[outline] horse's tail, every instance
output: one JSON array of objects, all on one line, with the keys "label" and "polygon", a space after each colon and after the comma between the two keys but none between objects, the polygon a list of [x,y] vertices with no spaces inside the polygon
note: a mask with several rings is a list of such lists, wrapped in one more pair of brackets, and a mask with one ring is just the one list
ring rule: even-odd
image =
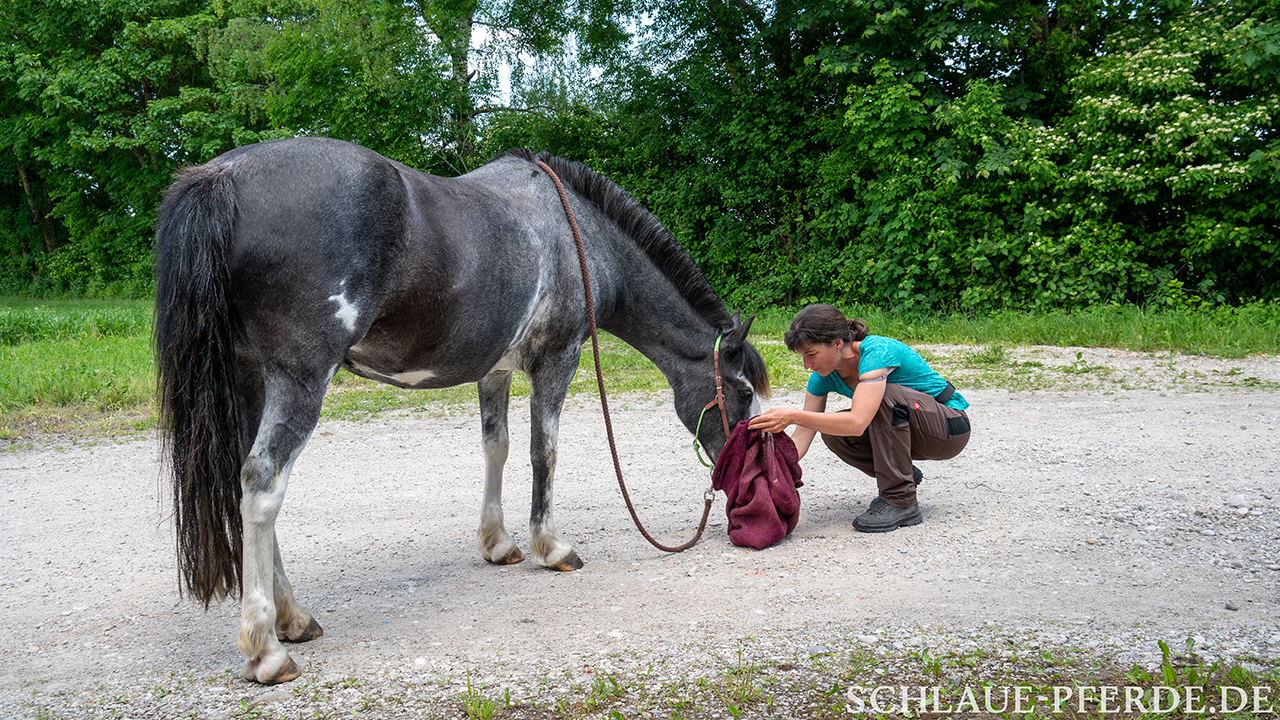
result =
[{"label": "horse's tail", "polygon": [[234,326],[229,301],[230,277],[228,255],[236,213],[236,201],[231,177],[225,169],[209,164],[184,170],[169,190],[159,210],[156,229],[157,288],[155,326],[160,421],[173,470],[177,560],[184,589],[205,603],[241,592],[242,528],[240,515],[242,443],[237,424],[240,402],[237,390]]}]

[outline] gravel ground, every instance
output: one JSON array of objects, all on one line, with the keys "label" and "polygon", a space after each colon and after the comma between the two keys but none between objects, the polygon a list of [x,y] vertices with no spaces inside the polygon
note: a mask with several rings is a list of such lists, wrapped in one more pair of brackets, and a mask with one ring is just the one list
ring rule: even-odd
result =
[{"label": "gravel ground", "polygon": [[[720,497],[703,541],[686,553],[666,556],[637,534],[618,493],[594,398],[571,398],[562,421],[556,522],[587,565],[564,575],[526,564],[488,566],[472,548],[483,480],[477,415],[418,413],[361,423],[323,422],[298,462],[277,530],[294,589],[326,630],[323,638],[291,648],[305,675],[280,689],[240,681],[236,602],[204,608],[178,597],[168,505],[154,438],[88,441],[51,438],[0,454],[0,717],[229,717],[242,715],[415,717],[462,716],[465,696],[506,700],[534,715],[572,706],[594,718],[613,707],[624,717],[659,717],[680,706],[688,717],[718,717],[726,702],[699,704],[697,679],[718,674],[740,679],[766,665],[772,715],[797,716],[818,711],[785,705],[803,684],[828,683],[832,665],[863,657],[874,674],[920,667],[922,658],[971,653],[997,674],[1019,654],[1073,654],[1123,666],[1158,664],[1160,639],[1179,649],[1190,636],[1204,659],[1246,659],[1256,670],[1280,665],[1280,360],[1257,356],[1234,360],[1062,348],[1011,348],[987,370],[959,360],[983,349],[933,345],[927,349],[972,403],[973,440],[957,459],[923,464],[922,525],[882,535],[857,534],[849,524],[874,496],[874,484],[817,447],[804,464],[802,517],[794,535],[766,551],[745,551],[727,542]],[[651,532],[671,544],[691,535],[707,481],[664,394],[610,398],[630,493]],[[527,550],[528,478],[526,405],[515,402],[506,492],[508,527]],[[800,404],[793,392],[771,402]]]}]

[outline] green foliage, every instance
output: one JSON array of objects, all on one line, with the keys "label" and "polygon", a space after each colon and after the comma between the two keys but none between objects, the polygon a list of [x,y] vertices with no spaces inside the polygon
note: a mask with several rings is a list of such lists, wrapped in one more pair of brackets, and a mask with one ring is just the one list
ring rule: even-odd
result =
[{"label": "green foliage", "polygon": [[1079,307],[1117,302],[1159,303],[1182,308],[1277,294],[1278,190],[1268,154],[1280,97],[1273,89],[1253,93],[1248,86],[1256,77],[1234,51],[1253,26],[1217,8],[1184,14],[1157,29],[1114,33],[1107,54],[1084,63],[1070,86],[1075,101],[1069,112],[1051,124],[1020,117],[1005,88],[985,80],[969,80],[961,97],[935,101],[885,61],[872,68],[874,83],[849,87],[845,143],[827,158],[824,173],[832,195],[826,220],[834,233],[850,236],[833,283],[841,299],[909,310],[944,307],[984,310],[1005,307]]},{"label": "green foliage", "polygon": [[[0,22],[9,29],[0,52],[0,291],[57,295],[148,296],[152,282],[151,238],[156,204],[174,169],[253,141],[313,133],[349,139],[423,170],[457,174],[512,146],[547,150],[589,163],[633,193],[675,232],[730,304],[737,308],[789,307],[817,300],[869,304],[908,313],[1097,307],[1125,303],[1187,310],[1271,299],[1280,294],[1280,25],[1276,0],[1050,5],[1016,0],[737,2],[596,0],[575,4],[490,0],[133,0],[125,4],[95,0],[52,8],[32,0],[11,0],[0,7]],[[499,98],[499,69],[510,67],[510,103]]]},{"label": "green foliage", "polygon": [[229,128],[250,125],[244,117],[228,117],[210,126],[224,136],[211,135],[209,127],[189,128],[186,117],[201,108],[206,98],[182,91],[186,86],[206,82],[206,73],[192,50],[192,43],[217,22],[197,0],[141,0],[131,3],[85,2],[59,6],[56,11],[33,0],[14,0],[0,10],[3,25],[16,29],[0,49],[0,82],[4,87],[7,120],[1,127],[0,142],[12,153],[15,164],[25,171],[23,189],[28,206],[37,205],[41,218],[58,226],[40,249],[29,241],[8,244],[7,267],[31,272],[29,290],[37,292],[135,296],[147,293],[152,283],[151,239],[156,203],[176,164],[207,159],[209,148],[230,149]]},{"label": "green foliage", "polygon": [[[429,133],[444,124],[446,108],[439,98],[447,91],[439,72],[446,60],[427,43],[407,5],[377,0],[311,0],[299,6],[308,12],[306,19],[288,23],[264,47],[262,61],[271,71],[273,81],[262,103],[273,124],[300,135],[320,135],[353,141],[413,166],[427,168],[432,164],[433,144]],[[223,38],[224,44],[235,39]]]}]

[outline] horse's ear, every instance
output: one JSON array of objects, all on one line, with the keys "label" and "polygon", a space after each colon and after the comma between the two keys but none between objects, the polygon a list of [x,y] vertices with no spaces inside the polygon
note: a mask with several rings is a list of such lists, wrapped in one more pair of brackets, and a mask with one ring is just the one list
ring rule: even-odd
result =
[{"label": "horse's ear", "polygon": [[741,314],[736,312],[733,316],[734,326],[730,331],[725,334],[721,344],[722,351],[727,353],[736,352],[741,349],[743,344],[746,340],[751,326],[755,318],[754,314],[748,317],[745,322],[741,322]]}]

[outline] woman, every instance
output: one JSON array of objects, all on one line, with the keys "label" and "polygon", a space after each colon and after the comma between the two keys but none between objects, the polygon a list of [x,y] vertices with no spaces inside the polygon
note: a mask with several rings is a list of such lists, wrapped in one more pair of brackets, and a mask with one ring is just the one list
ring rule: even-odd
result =
[{"label": "woman", "polygon": [[[804,357],[804,367],[811,372],[803,409],[774,408],[750,420],[750,428],[776,433],[796,424],[792,438],[802,459],[817,433],[841,460],[876,478],[879,492],[867,511],[852,522],[862,532],[886,532],[923,522],[915,494],[923,477],[912,460],[943,460],[956,456],[969,440],[968,402],[912,349],[897,340],[868,334],[867,324],[862,319],[849,320],[835,307],[818,303],[802,310],[794,319],[784,338],[788,348]],[[851,410],[826,414],[827,398],[831,391],[852,398]]]}]

